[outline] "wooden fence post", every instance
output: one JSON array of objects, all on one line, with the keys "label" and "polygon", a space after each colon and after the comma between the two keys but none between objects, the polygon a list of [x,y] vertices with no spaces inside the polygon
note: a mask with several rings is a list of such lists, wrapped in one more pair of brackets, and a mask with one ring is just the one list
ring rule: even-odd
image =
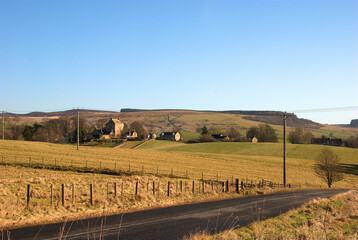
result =
[{"label": "wooden fence post", "polygon": [[180,182],[180,191],[181,193],[183,189],[182,188],[182,179]]},{"label": "wooden fence post", "polygon": [[239,193],[239,179],[236,178],[235,182],[236,192]]},{"label": "wooden fence post", "polygon": [[226,192],[229,192],[229,180],[227,180],[226,183]]},{"label": "wooden fence post", "polygon": [[93,186],[94,185],[90,184],[90,204],[93,205]]},{"label": "wooden fence post", "polygon": [[147,188],[146,189],[148,194],[149,188],[149,182],[147,182]]},{"label": "wooden fence post", "polygon": [[241,181],[241,189],[244,189],[244,183],[245,182]]},{"label": "wooden fence post", "polygon": [[51,184],[50,189],[50,196],[51,208],[53,205],[53,184]]},{"label": "wooden fence post", "polygon": [[61,193],[62,197],[62,206],[66,205],[65,204],[65,187],[63,183],[62,185],[62,189]]},{"label": "wooden fence post", "polygon": [[202,191],[204,194],[205,190],[205,181],[203,179],[202,184]]},{"label": "wooden fence post", "polygon": [[114,196],[117,197],[117,182],[114,182]]},{"label": "wooden fence post", "polygon": [[196,193],[195,192],[195,181],[193,179],[192,188],[192,194]]},{"label": "wooden fence post", "polygon": [[170,181],[168,181],[168,185],[167,194],[168,198],[170,195]]},{"label": "wooden fence post", "polygon": [[155,196],[155,181],[153,181],[153,196]]},{"label": "wooden fence post", "polygon": [[75,203],[75,186],[73,182],[72,187],[72,205],[76,204]]},{"label": "wooden fence post", "polygon": [[135,187],[135,198],[137,196],[138,192],[138,182],[136,182]]},{"label": "wooden fence post", "polygon": [[225,181],[222,181],[222,192],[225,192]]},{"label": "wooden fence post", "polygon": [[121,202],[123,202],[123,187],[124,183],[122,181],[121,188]]},{"label": "wooden fence post", "polygon": [[27,208],[29,208],[30,204],[30,184],[28,184],[27,187]]}]

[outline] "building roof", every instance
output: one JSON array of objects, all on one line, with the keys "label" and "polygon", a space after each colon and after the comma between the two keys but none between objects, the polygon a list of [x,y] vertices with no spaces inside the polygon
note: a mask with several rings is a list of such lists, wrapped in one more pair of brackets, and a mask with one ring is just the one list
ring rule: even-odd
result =
[{"label": "building roof", "polygon": [[111,118],[110,121],[112,121],[116,124],[123,124],[120,120],[119,118]]},{"label": "building roof", "polygon": [[161,136],[173,136],[177,134],[179,132],[165,132],[161,133]]}]

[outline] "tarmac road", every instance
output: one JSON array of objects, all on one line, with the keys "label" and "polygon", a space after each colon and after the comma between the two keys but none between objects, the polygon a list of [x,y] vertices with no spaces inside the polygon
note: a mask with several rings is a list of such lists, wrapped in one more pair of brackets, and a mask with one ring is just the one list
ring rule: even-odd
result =
[{"label": "tarmac road", "polygon": [[347,191],[348,190],[312,190],[308,191],[287,192],[232,199],[185,205],[169,207],[98,218],[87,219],[64,223],[59,223],[33,227],[12,230],[2,233],[2,239],[8,239],[6,234],[10,234],[10,239],[59,239],[60,235],[64,239],[136,239],[140,240],[149,239],[158,239],[173,240],[180,239],[192,233],[205,230],[211,233],[219,232],[227,229],[247,225],[253,222],[273,217],[281,214],[299,206],[313,199],[320,198],[328,198],[334,195]]}]

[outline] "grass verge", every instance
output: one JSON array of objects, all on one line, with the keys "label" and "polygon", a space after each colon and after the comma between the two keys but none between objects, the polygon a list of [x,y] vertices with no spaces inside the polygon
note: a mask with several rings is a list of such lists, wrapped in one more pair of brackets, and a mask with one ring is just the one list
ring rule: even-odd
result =
[{"label": "grass verge", "polygon": [[[272,190],[265,188],[259,191],[248,189],[239,194],[232,192],[223,194],[219,185],[206,185],[204,193],[202,189],[202,183],[196,181],[194,187],[194,195],[192,191],[192,180],[149,175],[113,175],[90,173],[83,173],[68,171],[56,171],[45,169],[38,169],[18,166],[0,165],[0,180],[0,229],[10,229],[34,225],[56,222],[103,216],[153,208],[182,204],[260,194]],[[27,187],[30,183],[30,204],[27,208]],[[93,206],[90,202],[90,184],[93,184]],[[62,205],[62,184],[64,184],[65,205]],[[168,181],[170,181],[170,197],[167,196]],[[155,184],[155,194],[153,194],[153,180]],[[53,200],[51,205],[51,184]],[[137,194],[134,193],[138,182]],[[74,188],[74,195],[71,194]]]},{"label": "grass verge", "polygon": [[358,239],[358,190],[352,190],[352,191],[332,197],[331,199],[322,199],[314,200],[297,209],[288,212],[277,217],[260,222],[256,222],[245,227],[227,231],[211,236],[204,233],[200,233],[192,236],[187,239],[194,240],[216,240],[221,239],[225,240],[238,239],[322,239]]}]

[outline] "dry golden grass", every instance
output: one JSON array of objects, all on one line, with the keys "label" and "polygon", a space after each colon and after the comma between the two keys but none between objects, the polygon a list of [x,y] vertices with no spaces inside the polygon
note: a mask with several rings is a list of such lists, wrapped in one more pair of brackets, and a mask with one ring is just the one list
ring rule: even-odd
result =
[{"label": "dry golden grass", "polygon": [[[218,185],[214,185],[214,192],[211,188],[211,185],[207,185],[205,193],[202,193],[202,186],[195,182],[195,194],[192,194],[192,182],[185,179],[172,179],[164,177],[131,175],[133,176],[114,176],[101,174],[97,174],[55,171],[43,169],[33,169],[25,167],[0,166],[1,175],[0,180],[0,230],[4,229],[62,221],[127,212],[131,211],[187,203],[206,200],[210,200],[234,197],[240,195],[233,193],[222,193]],[[30,184],[31,194],[30,208],[26,206],[27,184]],[[65,206],[62,206],[61,193],[61,184],[65,184]],[[90,204],[90,189],[89,184],[93,184],[94,192],[94,205]],[[72,189],[74,183],[75,189],[75,205],[72,204]],[[50,187],[52,183],[53,187],[53,205],[51,206]],[[114,196],[114,182],[117,182],[117,197]],[[167,196],[167,185],[170,180],[170,197]],[[156,189],[155,196],[153,196],[153,180],[155,183]],[[135,187],[137,181],[138,183],[138,193],[135,197]],[[180,182],[181,180],[184,188],[180,191]],[[109,188],[109,195],[107,195],[107,183]],[[159,183],[159,193],[158,190],[158,181]],[[122,183],[123,185],[123,195],[122,192]]]},{"label": "dry golden grass", "polygon": [[288,212],[280,216],[260,222],[256,222],[248,226],[233,230],[229,230],[219,234],[211,236],[205,233],[200,233],[193,235],[185,239],[196,240],[225,240],[248,239],[278,239],[282,240],[289,239],[305,239],[309,240],[318,239],[358,239],[358,192],[356,190],[341,194],[329,199],[324,199],[314,200],[297,209]]},{"label": "dry golden grass", "polygon": [[[46,164],[54,164],[64,166],[74,166],[82,167],[86,166],[86,161],[89,168],[101,168],[128,170],[140,172],[144,169],[144,173],[157,173],[157,168],[159,174],[170,175],[173,169],[173,175],[182,177],[186,177],[187,170],[189,179],[201,179],[204,173],[204,179],[221,180],[225,180],[233,178],[258,180],[266,179],[278,182],[282,181],[282,157],[232,154],[224,154],[197,152],[167,151],[112,148],[81,147],[78,152],[75,146],[37,142],[15,141],[0,141],[1,155],[3,154],[5,162],[19,162],[28,163],[31,157],[31,164],[38,163],[42,163],[42,158]],[[287,182],[292,184],[309,185],[319,187],[325,187],[325,183],[315,175],[312,169],[314,161],[309,159],[291,158],[287,158]],[[357,186],[358,180],[358,176],[351,174],[345,174],[345,179],[332,186],[337,187],[353,188]],[[354,159],[348,163],[354,163]]]}]

